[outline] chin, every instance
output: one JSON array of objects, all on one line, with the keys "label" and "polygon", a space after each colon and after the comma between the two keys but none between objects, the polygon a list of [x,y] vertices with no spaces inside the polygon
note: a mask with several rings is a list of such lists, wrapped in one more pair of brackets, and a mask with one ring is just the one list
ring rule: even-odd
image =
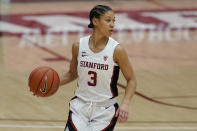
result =
[{"label": "chin", "polygon": [[113,36],[112,35],[112,33],[110,33],[106,36],[109,37]]}]

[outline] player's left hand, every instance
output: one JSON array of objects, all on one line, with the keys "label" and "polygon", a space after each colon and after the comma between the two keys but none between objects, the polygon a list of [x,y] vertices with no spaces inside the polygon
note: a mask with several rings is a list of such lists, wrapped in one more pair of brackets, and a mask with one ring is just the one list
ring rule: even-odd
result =
[{"label": "player's left hand", "polygon": [[130,104],[122,103],[116,113],[115,116],[118,117],[118,121],[121,123],[126,122],[128,119],[129,105]]}]

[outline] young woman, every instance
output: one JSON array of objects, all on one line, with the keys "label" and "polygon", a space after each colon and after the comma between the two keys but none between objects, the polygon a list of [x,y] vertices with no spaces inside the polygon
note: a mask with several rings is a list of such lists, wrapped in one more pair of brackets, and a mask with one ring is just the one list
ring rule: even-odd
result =
[{"label": "young woman", "polygon": [[[62,85],[66,84],[78,78],[77,88],[75,92],[75,97],[69,102],[70,108],[68,119],[65,129],[65,131],[112,131],[114,128],[118,118],[119,122],[127,122],[129,110],[129,106],[131,99],[135,92],[136,88],[136,79],[132,67],[130,63],[126,52],[120,44],[110,37],[112,34],[114,29],[115,15],[113,11],[110,7],[103,5],[97,5],[91,10],[89,15],[90,23],[88,26],[89,28],[93,28],[93,33],[90,35],[82,38],[77,42],[73,44],[72,51],[72,58],[69,71],[63,74],[60,79]],[[119,108],[116,98],[118,96],[117,83],[119,72],[120,68],[127,82],[127,85],[125,89],[125,93]]]}]

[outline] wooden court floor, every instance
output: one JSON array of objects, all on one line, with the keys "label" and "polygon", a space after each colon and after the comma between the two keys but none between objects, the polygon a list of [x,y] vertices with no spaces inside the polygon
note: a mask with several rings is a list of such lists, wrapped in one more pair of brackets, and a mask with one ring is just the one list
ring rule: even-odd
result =
[{"label": "wooden court floor", "polygon": [[[138,84],[136,93],[132,100],[128,122],[124,123],[118,123],[115,130],[130,131],[157,131],[161,130],[174,131],[197,131],[197,43],[197,39],[173,41],[155,41],[151,44],[145,40],[141,43],[133,44],[132,40],[129,36],[125,35],[125,39],[121,40],[121,44],[125,47],[135,72]],[[35,67],[43,65],[51,66],[60,74],[68,68],[71,57],[71,50],[72,42],[77,38],[76,34],[70,34],[68,44],[53,47],[49,46],[40,47],[36,46],[28,46],[21,48],[18,46],[21,40],[18,36],[7,35],[0,38],[0,97],[0,131],[63,131],[67,118],[69,100],[74,96],[74,91],[76,87],[76,81],[61,87],[55,95],[47,98],[41,98],[33,96],[28,87],[27,82],[29,74]],[[162,0],[124,1],[101,2],[97,1],[93,2],[72,2],[32,3],[15,3],[10,6],[9,14],[29,14],[44,13],[73,12],[88,11],[96,4],[106,4],[111,6],[116,10],[147,10],[178,9],[197,9],[197,1],[193,0]],[[123,97],[124,91],[122,88],[125,84],[125,80],[120,73],[119,82],[119,93],[118,102]],[[47,61],[47,59],[52,59],[57,57],[58,61]],[[114,34],[113,38],[118,39],[118,34]],[[190,31],[190,35],[196,35],[194,31]],[[34,41],[28,41],[31,43]]]}]

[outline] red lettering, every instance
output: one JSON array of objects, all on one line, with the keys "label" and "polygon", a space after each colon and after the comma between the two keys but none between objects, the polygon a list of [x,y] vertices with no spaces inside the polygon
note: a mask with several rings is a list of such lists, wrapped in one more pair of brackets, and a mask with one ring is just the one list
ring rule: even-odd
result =
[{"label": "red lettering", "polygon": [[106,64],[95,63],[86,61],[80,61],[80,67],[85,67],[95,69],[95,68],[101,70],[108,70],[108,65]]}]

